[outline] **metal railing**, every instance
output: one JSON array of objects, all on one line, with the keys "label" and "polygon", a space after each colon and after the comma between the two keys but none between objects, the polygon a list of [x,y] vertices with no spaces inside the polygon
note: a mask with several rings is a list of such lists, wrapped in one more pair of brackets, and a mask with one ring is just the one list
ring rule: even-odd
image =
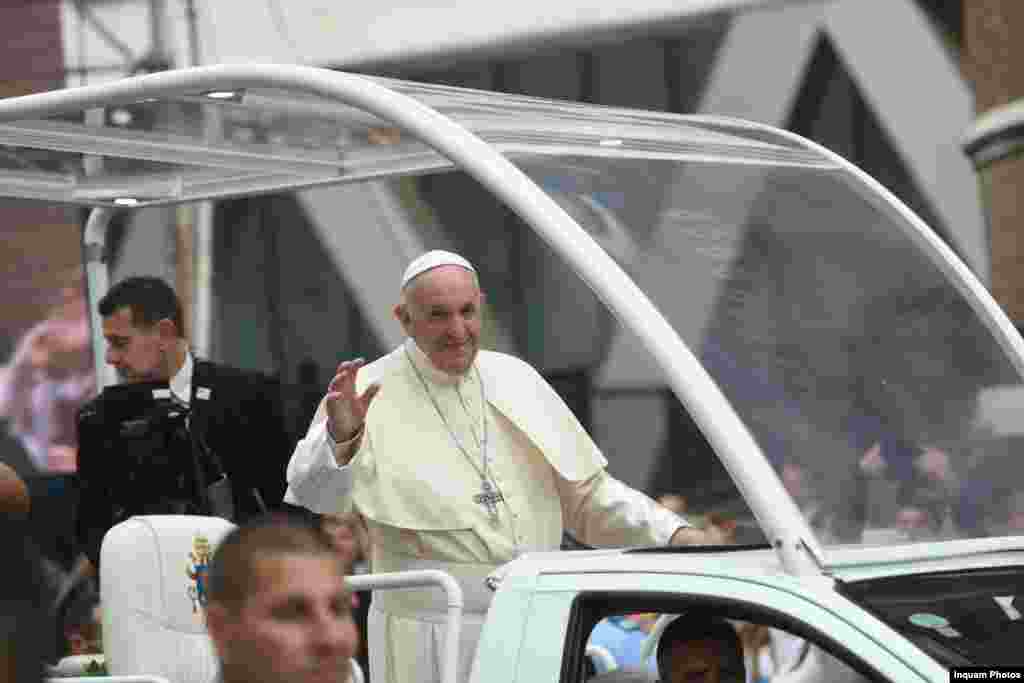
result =
[{"label": "metal railing", "polygon": [[445,592],[447,600],[447,609],[441,683],[456,683],[458,674],[459,644],[464,604],[463,592],[457,581],[451,575],[439,570],[415,570],[413,571],[357,575],[347,577],[346,582],[352,591],[401,589],[406,588],[433,587],[440,588]]}]

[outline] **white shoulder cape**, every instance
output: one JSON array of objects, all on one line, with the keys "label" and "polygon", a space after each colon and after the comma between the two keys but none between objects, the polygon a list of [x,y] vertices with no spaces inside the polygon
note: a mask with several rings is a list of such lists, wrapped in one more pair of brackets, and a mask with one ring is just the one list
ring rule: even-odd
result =
[{"label": "white shoulder cape", "polygon": [[[369,440],[350,463],[353,468],[353,501],[362,514],[379,523],[407,529],[436,531],[464,529],[487,523],[485,511],[471,499],[480,489],[480,478],[453,444],[401,347],[361,369],[357,377],[357,392],[376,382],[382,387],[368,410],[365,439]],[[603,469],[608,464],[602,453],[555,391],[528,363],[504,353],[480,351],[476,360],[489,404],[525,433],[561,477],[571,481],[584,481]]]}]

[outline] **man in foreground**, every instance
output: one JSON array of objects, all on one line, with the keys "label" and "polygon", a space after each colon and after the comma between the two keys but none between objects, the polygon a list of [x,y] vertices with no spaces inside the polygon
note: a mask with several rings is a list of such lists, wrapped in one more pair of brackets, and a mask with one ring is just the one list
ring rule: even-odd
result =
[{"label": "man in foreground", "polygon": [[[454,253],[433,250],[412,262],[402,278],[400,301],[392,311],[408,337],[404,345],[364,368],[361,359],[341,363],[304,439],[298,444],[288,468],[289,491],[285,499],[323,514],[343,514],[353,507],[367,522],[370,567],[374,573],[418,569],[440,569],[460,580],[466,601],[458,678],[466,681],[491,594],[483,585],[487,574],[526,551],[558,550],[564,529],[587,545],[609,547],[722,541],[690,527],[686,521],[608,475],[605,458],[557,394],[530,365],[512,356],[478,349],[483,299],[473,265]],[[394,591],[374,594],[369,616],[370,672],[374,683],[437,680],[441,650],[444,602],[428,592]]]},{"label": "man in foreground", "polygon": [[346,683],[351,680],[351,659],[359,641],[351,612],[351,596],[344,586],[344,566],[328,539],[316,528],[281,519],[244,526],[231,531],[216,548],[208,573],[207,627],[220,662],[222,683]]}]

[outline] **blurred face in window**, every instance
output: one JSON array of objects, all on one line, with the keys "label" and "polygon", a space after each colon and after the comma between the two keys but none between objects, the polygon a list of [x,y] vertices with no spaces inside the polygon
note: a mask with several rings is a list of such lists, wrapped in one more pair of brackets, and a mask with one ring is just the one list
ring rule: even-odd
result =
[{"label": "blurred face in window", "polygon": [[669,651],[668,681],[664,683],[743,683],[744,679],[741,673],[738,679],[735,673],[723,666],[724,650],[723,644],[714,640],[694,640],[692,641],[681,641],[674,644]]},{"label": "blurred face in window", "polygon": [[351,612],[351,597],[343,585],[343,575],[338,560],[330,556],[283,554],[256,560],[251,593],[240,606],[210,605],[207,617],[209,630],[221,659],[225,683],[337,683],[348,680],[358,636]]}]

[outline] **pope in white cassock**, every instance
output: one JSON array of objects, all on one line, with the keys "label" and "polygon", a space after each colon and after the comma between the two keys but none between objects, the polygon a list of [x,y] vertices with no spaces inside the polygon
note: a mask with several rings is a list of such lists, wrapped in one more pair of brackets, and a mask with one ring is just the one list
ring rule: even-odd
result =
[{"label": "pope in white cassock", "polygon": [[[375,573],[429,568],[445,570],[461,583],[466,601],[458,678],[466,681],[491,595],[483,581],[490,572],[524,552],[557,550],[565,529],[585,544],[605,547],[720,542],[722,537],[690,527],[684,520],[607,474],[605,458],[562,400],[531,366],[510,355],[478,349],[483,297],[473,265],[454,253],[432,250],[411,263],[403,276],[400,302],[393,311],[409,338],[402,346],[363,368],[362,358],[341,363],[303,441],[299,442],[288,467],[286,501],[326,514],[342,514],[354,507],[368,527],[370,569]],[[406,590],[375,592],[369,614],[370,678],[376,683],[407,683],[439,679],[446,603],[438,590]]]}]

